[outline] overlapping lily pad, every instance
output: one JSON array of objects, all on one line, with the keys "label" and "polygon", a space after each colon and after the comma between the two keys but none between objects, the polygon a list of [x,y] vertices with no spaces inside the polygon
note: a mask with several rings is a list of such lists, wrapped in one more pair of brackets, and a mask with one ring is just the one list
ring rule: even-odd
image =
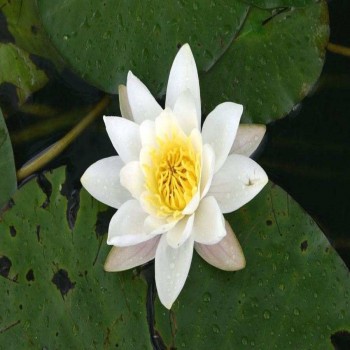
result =
[{"label": "overlapping lily pad", "polygon": [[322,70],[325,52],[325,48],[328,38],[328,18],[327,5],[322,1],[300,9],[294,8],[288,8],[276,12],[254,8],[249,14],[243,29],[225,54],[207,73],[202,75],[201,85],[204,108],[207,113],[222,101],[233,100],[244,105],[245,110],[243,119],[247,122],[253,122],[266,123],[285,115],[311,91]]},{"label": "overlapping lily pad", "polygon": [[[33,180],[18,191],[14,197],[14,206],[6,212],[0,225],[0,342],[4,348],[11,349],[104,349],[118,348],[123,349],[151,349],[145,313],[146,285],[131,271],[119,274],[104,273],[103,264],[108,248],[99,233],[98,211],[104,209],[83,190],[79,201],[71,202],[67,206],[67,199],[60,192],[66,176],[62,168],[47,176],[47,182],[43,178],[39,181],[46,194],[39,187],[38,183]],[[74,227],[70,229],[66,216],[68,212],[71,225],[74,220],[74,214],[79,207]]]},{"label": "overlapping lily pad", "polygon": [[40,20],[38,13],[36,1],[32,0],[21,1],[15,0],[17,1],[3,1],[1,4],[1,10],[5,17],[6,21],[6,28],[2,29],[7,31],[11,37],[12,43],[29,53],[34,54],[49,59],[58,66],[62,65],[62,61],[58,53],[50,42]]},{"label": "overlapping lily pad", "polygon": [[29,54],[15,45],[11,43],[6,44],[0,43],[0,85],[5,85],[12,86],[16,92],[19,104],[24,103],[27,98],[34,92],[40,89],[47,83],[48,79],[47,75],[40,69],[36,67]]},{"label": "overlapping lily pad", "polygon": [[240,210],[227,216],[240,241],[248,263],[244,270],[233,273],[220,271],[207,264],[196,255],[193,261],[188,280],[171,313],[159,304],[157,306],[156,326],[166,344],[179,348],[198,349],[242,349],[246,348],[271,349],[331,349],[331,335],[337,332],[350,330],[350,278],[348,270],[315,223],[288,194],[278,187],[270,184],[252,201]]},{"label": "overlapping lily pad", "polygon": [[15,192],[17,184],[16,179],[16,174],[13,153],[10,139],[6,125],[1,110],[0,111],[0,180],[0,212],[1,214],[1,209],[9,200],[11,195]]}]

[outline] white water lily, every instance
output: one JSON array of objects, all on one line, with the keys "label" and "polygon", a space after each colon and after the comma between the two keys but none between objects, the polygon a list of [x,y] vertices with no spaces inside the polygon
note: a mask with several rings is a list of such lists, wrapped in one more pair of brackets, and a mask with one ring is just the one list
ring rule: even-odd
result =
[{"label": "white water lily", "polygon": [[129,71],[126,85],[119,88],[120,108],[123,117],[104,117],[107,132],[118,155],[100,160],[89,167],[81,179],[83,186],[98,200],[119,210],[112,218],[109,226],[107,243],[113,246],[105,265],[106,271],[121,271],[143,264],[155,258],[155,279],[159,297],[164,306],[170,309],[183,287],[189,272],[194,247],[207,262],[221,269],[232,271],[245,267],[245,259],[237,239],[223,215],[238,209],[244,205],[260,192],[268,180],[265,171],[248,156],[257,148],[265,132],[265,127],[260,125],[238,126],[244,108],[240,105],[230,102],[221,103],[208,115],[201,130],[201,107],[199,83],[196,65],[190,48],[187,43],[179,51],[172,65],[168,82],[165,109],[160,106],[143,83]]}]

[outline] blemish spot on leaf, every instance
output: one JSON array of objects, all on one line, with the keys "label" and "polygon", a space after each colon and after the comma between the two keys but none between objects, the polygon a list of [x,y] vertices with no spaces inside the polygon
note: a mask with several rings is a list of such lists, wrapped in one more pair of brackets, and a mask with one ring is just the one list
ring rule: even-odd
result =
[{"label": "blemish spot on leaf", "polygon": [[9,274],[9,272],[11,268],[12,264],[11,260],[7,257],[5,256],[1,256],[0,259],[0,275],[7,278]]},{"label": "blemish spot on leaf", "polygon": [[266,220],[266,224],[267,226],[271,226],[272,224],[272,220]]},{"label": "blemish spot on leaf", "polygon": [[350,349],[350,332],[345,330],[334,333],[334,334],[331,335],[331,341],[335,349],[335,350]]},{"label": "blemish spot on leaf", "polygon": [[73,190],[70,195],[68,199],[67,209],[67,213],[66,213],[68,224],[71,230],[73,230],[75,225],[76,220],[78,211],[80,207],[80,200],[79,191],[77,190]]},{"label": "blemish spot on leaf", "polygon": [[26,277],[27,281],[34,281],[35,279],[33,269],[31,269],[27,272]]},{"label": "blemish spot on leaf", "polygon": [[49,204],[50,202],[50,197],[52,193],[52,186],[51,184],[43,174],[39,174],[37,178],[37,182],[40,187],[47,197],[41,207],[45,209]]},{"label": "blemish spot on leaf", "polygon": [[306,251],[308,247],[308,241],[306,240],[302,242],[300,246],[301,251]]},{"label": "blemish spot on leaf", "polygon": [[75,282],[71,282],[71,281],[68,276],[68,272],[63,269],[59,269],[54,275],[52,279],[52,281],[60,291],[63,298],[71,289],[75,288]]},{"label": "blemish spot on leaf", "polygon": [[10,232],[10,235],[13,237],[15,237],[17,233],[17,232],[14,226],[10,226],[9,228]]},{"label": "blemish spot on leaf", "polygon": [[40,232],[41,226],[39,225],[37,225],[36,229],[36,233],[38,242],[40,242]]},{"label": "blemish spot on leaf", "polygon": [[35,36],[38,32],[38,28],[34,25],[32,25],[31,27],[31,31]]}]

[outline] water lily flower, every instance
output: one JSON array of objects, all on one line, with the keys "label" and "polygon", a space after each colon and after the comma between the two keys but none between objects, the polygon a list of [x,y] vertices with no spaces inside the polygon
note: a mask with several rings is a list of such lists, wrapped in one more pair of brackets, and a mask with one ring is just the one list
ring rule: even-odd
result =
[{"label": "water lily flower", "polygon": [[90,166],[82,177],[81,182],[90,194],[100,201],[118,210],[109,223],[107,243],[113,246],[105,264],[106,271],[121,271],[143,264],[155,258],[155,277],[158,294],[163,305],[170,309],[183,287],[189,272],[194,248],[208,263],[222,269],[232,271],[245,267],[245,259],[238,241],[223,215],[239,209],[259,193],[268,180],[265,171],[248,156],[257,148],[265,132],[265,127],[260,125],[238,126],[244,106],[230,102],[225,102],[217,106],[206,118],[201,129],[201,102],[197,68],[190,48],[187,43],[177,53],[171,69],[167,86],[165,110],[159,105],[145,85],[129,71],[127,78],[127,85],[119,88],[120,106],[122,117],[104,117],[107,133],[118,155],[103,159]]}]

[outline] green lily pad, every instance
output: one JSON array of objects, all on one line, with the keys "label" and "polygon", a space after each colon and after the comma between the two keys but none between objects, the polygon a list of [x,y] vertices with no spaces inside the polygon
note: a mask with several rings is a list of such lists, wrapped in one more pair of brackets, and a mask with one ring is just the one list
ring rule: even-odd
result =
[{"label": "green lily pad", "polygon": [[0,43],[0,84],[10,84],[15,87],[18,99],[18,103],[21,104],[34,92],[40,89],[47,83],[48,79],[47,75],[34,64],[28,52],[21,49],[12,43],[6,44]]},{"label": "green lily pad", "polygon": [[117,3],[113,0],[99,1],[85,1],[83,7],[80,0],[72,0],[63,4],[49,0],[37,0],[43,24],[53,43],[72,69],[92,84],[110,93],[116,93],[118,84],[125,83],[127,72],[131,70],[146,83],[150,90],[160,96],[164,93],[170,67],[178,47],[188,41],[196,56],[198,66],[202,69],[207,69],[223,54],[239,30],[246,16],[249,6],[238,1],[222,1],[220,5],[210,0],[196,1],[159,1],[145,2],[141,0],[135,0]]},{"label": "green lily pad", "polygon": [[14,44],[29,53],[37,55],[51,60],[57,67],[61,67],[63,63],[61,58],[50,41],[42,25],[35,0],[30,0],[20,1],[16,0],[16,1],[5,1],[1,6],[1,10],[6,19],[7,28],[6,29],[11,36]]},{"label": "green lily pad", "polygon": [[[145,313],[146,284],[132,271],[117,274],[103,272],[103,263],[109,249],[99,231],[98,212],[106,208],[93,199],[83,190],[80,194],[80,202],[67,204],[67,199],[60,193],[65,179],[64,169],[62,168],[48,175],[45,182],[43,178],[39,181],[46,194],[42,190],[34,179],[21,188],[14,196],[15,205],[4,214],[0,227],[0,293],[2,297],[0,305],[0,341],[4,348],[29,349],[151,349]],[[74,219],[74,209],[79,208],[74,226],[71,230],[65,214]]]},{"label": "green lily pad", "polygon": [[268,9],[286,7],[303,7],[314,3],[319,0],[244,0],[247,4],[258,7]]},{"label": "green lily pad", "polygon": [[229,100],[243,104],[245,108],[243,119],[246,122],[267,123],[285,115],[310,92],[321,72],[324,60],[325,50],[329,35],[327,6],[324,0],[304,8],[291,8],[274,15],[272,11],[255,8],[250,12],[243,29],[222,58],[205,74],[201,76],[202,102],[206,113],[210,112],[218,103]]},{"label": "green lily pad", "polygon": [[158,303],[156,309],[156,326],[164,342],[177,348],[200,349],[249,349],[253,348],[262,349],[332,349],[331,337],[336,331],[350,331],[350,282],[349,271],[315,223],[286,192],[277,186],[269,184],[254,200],[238,211],[227,216],[241,244],[247,260],[247,268],[236,272],[224,272],[214,268],[203,261],[195,254],[189,276],[184,288],[170,315],[168,311]]},{"label": "green lily pad", "polygon": [[11,196],[15,192],[17,185],[16,176],[16,172],[11,142],[6,125],[1,110],[0,111],[0,180],[0,209],[8,202]]}]

